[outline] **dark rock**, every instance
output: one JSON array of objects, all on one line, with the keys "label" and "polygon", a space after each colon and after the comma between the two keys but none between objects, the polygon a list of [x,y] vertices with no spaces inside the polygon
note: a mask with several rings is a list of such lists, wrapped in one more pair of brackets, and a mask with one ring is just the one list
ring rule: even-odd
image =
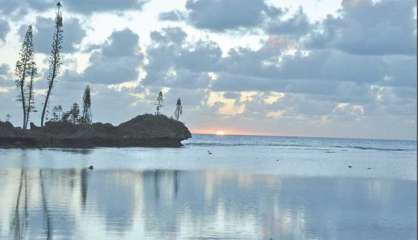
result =
[{"label": "dark rock", "polygon": [[89,170],[93,170],[94,168],[91,164],[88,168]]},{"label": "dark rock", "polygon": [[44,127],[38,127],[31,123],[30,130],[25,130],[14,127],[11,123],[0,122],[0,147],[26,147],[33,148],[53,147],[76,148],[103,147],[177,147],[182,146],[181,141],[185,140],[192,137],[191,133],[184,124],[180,122],[162,115],[152,115],[148,114],[136,117],[117,126],[107,123],[81,124],[77,125],[67,122],[47,122]]}]

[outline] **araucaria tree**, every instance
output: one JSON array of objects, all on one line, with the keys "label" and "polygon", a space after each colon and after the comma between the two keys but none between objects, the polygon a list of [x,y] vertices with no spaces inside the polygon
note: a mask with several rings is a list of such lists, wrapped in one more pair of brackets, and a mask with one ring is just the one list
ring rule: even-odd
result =
[{"label": "araucaria tree", "polygon": [[78,124],[80,119],[80,108],[78,104],[76,103],[74,103],[70,111],[71,113],[71,114],[70,118],[72,123],[74,124]]},{"label": "araucaria tree", "polygon": [[32,26],[29,26],[27,31],[25,35],[24,41],[21,48],[18,61],[17,60],[16,66],[15,73],[17,77],[16,81],[16,85],[20,91],[19,96],[17,100],[22,103],[23,120],[22,123],[24,129],[26,129],[27,117],[27,112],[25,88],[25,83],[27,75],[31,74],[33,65],[33,39]]},{"label": "araucaria tree", "polygon": [[160,111],[163,106],[162,104],[163,102],[163,93],[160,91],[157,98],[156,109],[156,115],[160,115]]},{"label": "araucaria tree", "polygon": [[55,22],[55,30],[53,38],[51,54],[49,60],[50,68],[49,66],[48,81],[48,87],[47,92],[42,111],[41,120],[41,126],[45,125],[44,124],[45,115],[47,110],[48,102],[51,95],[52,90],[54,86],[54,82],[56,78],[59,73],[59,69],[62,62],[61,55],[62,46],[63,38],[63,20],[61,10],[61,4],[59,1],[57,5],[57,10]]},{"label": "araucaria tree", "polygon": [[91,99],[90,88],[91,87],[87,86],[84,92],[83,97],[83,107],[82,122],[87,124],[91,124],[92,123],[91,104]]},{"label": "araucaria tree", "polygon": [[176,105],[176,110],[175,108],[174,116],[176,120],[180,120],[179,119],[183,112],[183,108],[182,103],[180,98],[178,98]]},{"label": "araucaria tree", "polygon": [[59,106],[54,106],[52,115],[52,117],[53,115],[52,120],[56,122],[58,121],[61,121],[62,119],[62,112],[63,110],[61,105],[57,105]]}]

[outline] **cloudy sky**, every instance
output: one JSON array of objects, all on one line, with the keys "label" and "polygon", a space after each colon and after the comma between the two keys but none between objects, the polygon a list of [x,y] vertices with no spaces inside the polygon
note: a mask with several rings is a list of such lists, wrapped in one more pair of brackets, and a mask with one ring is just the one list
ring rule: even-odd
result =
[{"label": "cloudy sky", "polygon": [[[176,100],[179,96],[185,105],[182,120],[196,133],[213,133],[220,130],[230,134],[254,134],[298,136],[407,139],[415,139],[416,133],[417,60],[416,49],[417,29],[416,0],[170,0],[63,0],[64,29],[64,63],[49,106],[61,105],[67,110],[73,102],[81,102],[81,96],[86,85],[90,84],[93,94],[93,117],[95,121],[119,123],[139,114],[154,112],[156,96],[161,89],[165,95],[163,114],[173,115]],[[36,83],[36,108],[41,109],[46,87],[46,77],[56,0],[0,0],[0,120],[10,113],[15,124],[20,124],[21,114],[16,99],[18,92],[14,84],[14,68],[23,36],[29,23],[35,28],[34,40],[37,63],[41,70]],[[32,120],[38,124],[39,114],[34,114]]]}]

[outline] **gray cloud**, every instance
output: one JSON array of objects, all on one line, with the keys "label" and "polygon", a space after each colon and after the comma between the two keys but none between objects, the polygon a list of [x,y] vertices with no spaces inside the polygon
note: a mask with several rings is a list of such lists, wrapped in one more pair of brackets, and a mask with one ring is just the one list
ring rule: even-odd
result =
[{"label": "gray cloud", "polygon": [[215,31],[222,31],[232,29],[254,27],[261,24],[266,16],[277,14],[278,10],[270,6],[263,0],[226,0],[222,1],[202,0],[187,0],[186,7],[188,11],[189,19],[191,24],[198,28],[209,29]]},{"label": "gray cloud", "polygon": [[118,31],[114,31],[108,40],[100,49],[93,52],[90,58],[90,63],[86,70],[82,73],[81,78],[86,81],[104,84],[113,84],[137,80],[139,72],[139,67],[144,56],[139,51],[139,39],[138,35],[128,29]]},{"label": "gray cloud", "polygon": [[141,10],[144,4],[148,2],[148,0],[120,0],[116,1],[112,0],[74,0],[70,1],[63,1],[64,7],[67,6],[70,11],[85,13],[99,12],[112,11],[135,10]]},{"label": "gray cloud", "polygon": [[[316,50],[307,55],[302,52],[298,52],[294,55],[285,55],[270,53],[267,46],[256,51],[247,49],[236,49],[232,50],[227,58],[222,59],[222,70],[219,78],[213,85],[214,89],[221,90],[232,90],[236,89],[245,90],[264,90],[273,89],[283,91],[294,91],[299,92],[328,94],[335,93],[339,84],[350,82],[368,86],[372,84],[378,84],[392,86],[416,86],[415,76],[416,72],[416,58],[389,57],[353,55],[333,50]],[[281,57],[281,62],[276,61],[277,57]]]},{"label": "gray cloud", "polygon": [[0,41],[5,41],[6,36],[10,30],[10,27],[7,21],[0,19]]},{"label": "gray cloud", "polygon": [[397,54],[416,55],[416,20],[413,12],[416,7],[416,2],[413,0],[397,1],[389,0],[376,1],[368,0],[357,1],[351,0],[344,0],[340,14],[336,17],[329,16],[325,21],[321,23],[319,31],[312,32],[309,40],[306,45],[311,48],[336,48],[349,53],[364,55],[380,55]]},{"label": "gray cloud", "polygon": [[172,10],[174,11],[164,12],[160,13],[159,15],[159,19],[163,21],[182,21],[186,20],[186,17],[184,13],[178,10]]},{"label": "gray cloud", "polygon": [[[54,20],[50,18],[37,17],[36,22],[34,26],[36,30],[34,36],[34,45],[36,50],[42,53],[49,54],[51,50],[51,47],[54,30],[55,27]],[[82,40],[86,36],[86,31],[82,27],[79,19],[75,18],[68,19],[64,19],[64,27],[63,52],[66,53],[74,52],[77,50],[77,46]],[[23,26],[20,30],[21,36],[23,37],[26,30],[26,26]]]},{"label": "gray cloud", "polygon": [[206,88],[210,80],[209,72],[214,71],[218,66],[218,62],[222,53],[219,47],[215,43],[200,41],[196,43],[186,43],[186,34],[181,28],[166,28],[159,32],[152,32],[151,37],[154,44],[147,49],[148,64],[144,67],[147,73],[147,77],[141,82],[145,85],[187,88]]},{"label": "gray cloud", "polygon": [[5,86],[11,83],[11,80],[9,83],[5,81],[10,77],[8,76],[9,66],[5,64],[0,64],[0,80],[1,86]]},{"label": "gray cloud", "polygon": [[[267,33],[271,34],[284,35],[295,36],[297,37],[308,33],[314,26],[309,22],[308,18],[301,7],[294,15],[287,19],[273,18],[269,19],[266,28]],[[281,17],[283,16],[278,16]]]},{"label": "gray cloud", "polygon": [[[63,0],[62,3],[64,9],[74,12],[84,14],[91,14],[97,12],[111,12],[127,10],[141,10],[144,4],[148,2],[148,0],[120,0],[116,1],[110,0],[68,0],[70,1]],[[55,8],[58,1],[54,0],[24,0],[14,1],[4,0],[0,0],[0,10],[3,14],[12,15],[18,16],[24,14],[29,10],[44,11]]]}]

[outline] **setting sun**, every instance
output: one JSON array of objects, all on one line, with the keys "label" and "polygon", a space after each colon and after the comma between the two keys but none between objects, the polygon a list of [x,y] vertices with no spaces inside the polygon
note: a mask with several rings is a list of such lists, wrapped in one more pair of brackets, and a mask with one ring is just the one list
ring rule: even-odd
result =
[{"label": "setting sun", "polygon": [[225,132],[221,130],[217,130],[215,133],[215,135],[222,136],[226,135],[225,134]]}]

